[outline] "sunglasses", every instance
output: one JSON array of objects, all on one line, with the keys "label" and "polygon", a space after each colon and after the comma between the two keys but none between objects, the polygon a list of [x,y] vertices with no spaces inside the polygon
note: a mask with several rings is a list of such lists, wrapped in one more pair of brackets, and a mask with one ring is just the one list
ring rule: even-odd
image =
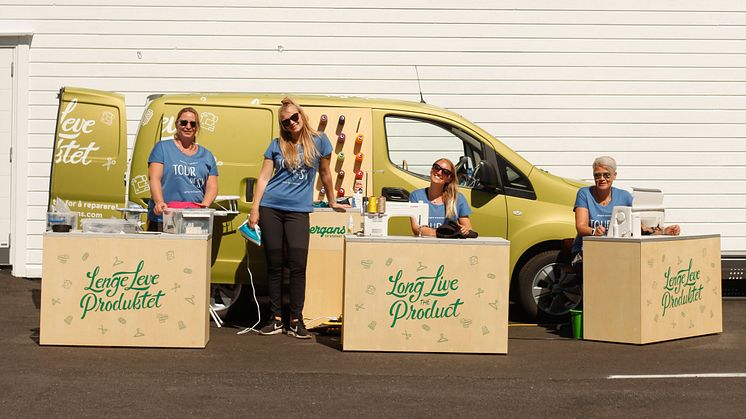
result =
[{"label": "sunglasses", "polygon": [[452,174],[453,173],[449,170],[442,167],[436,163],[435,162],[432,166],[432,171],[435,172],[442,172],[442,174],[443,174],[450,177]]},{"label": "sunglasses", "polygon": [[185,127],[188,125],[192,128],[196,128],[197,124],[197,122],[196,121],[180,120],[178,122],[181,127]]},{"label": "sunglasses", "polygon": [[285,119],[284,118],[281,122],[284,127],[286,127],[290,126],[291,122],[299,123],[298,122],[300,117],[298,112],[292,114],[289,118]]},{"label": "sunglasses", "polygon": [[606,180],[608,180],[611,178],[612,174],[607,172],[605,173],[593,173],[593,176],[595,180],[598,180],[602,178]]}]

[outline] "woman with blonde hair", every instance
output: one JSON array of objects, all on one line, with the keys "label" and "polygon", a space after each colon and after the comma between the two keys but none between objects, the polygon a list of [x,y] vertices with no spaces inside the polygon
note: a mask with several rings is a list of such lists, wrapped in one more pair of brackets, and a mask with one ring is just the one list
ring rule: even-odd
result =
[{"label": "woman with blonde hair", "polygon": [[162,231],[162,213],[169,207],[209,207],[216,198],[218,191],[218,171],[215,157],[208,149],[196,142],[200,126],[199,114],[194,108],[186,107],[178,112],[175,120],[176,130],[174,137],[157,142],[153,148],[148,160],[148,171],[151,194],[148,211],[148,231]]},{"label": "woman with blonde hair", "polygon": [[271,317],[269,321],[259,332],[264,335],[282,334],[284,327],[282,317],[282,270],[285,265],[289,266],[290,318],[286,334],[303,339],[311,338],[304,325],[302,312],[305,298],[306,274],[309,240],[309,213],[313,212],[313,185],[317,170],[329,198],[329,207],[341,211],[341,206],[334,201],[330,168],[331,144],[325,133],[313,130],[303,109],[290,98],[284,98],[278,113],[281,137],[273,139],[265,152],[248,221],[251,228],[260,224],[267,262]]},{"label": "woman with blonde hair", "polygon": [[410,202],[427,202],[429,206],[429,215],[428,220],[419,220],[411,219],[411,226],[414,235],[423,236],[436,236],[436,229],[450,219],[459,223],[462,235],[466,236],[471,230],[471,224],[469,216],[472,212],[465,197],[459,192],[454,165],[449,159],[442,158],[434,162],[430,171],[430,185],[426,188],[416,190],[410,194]]}]

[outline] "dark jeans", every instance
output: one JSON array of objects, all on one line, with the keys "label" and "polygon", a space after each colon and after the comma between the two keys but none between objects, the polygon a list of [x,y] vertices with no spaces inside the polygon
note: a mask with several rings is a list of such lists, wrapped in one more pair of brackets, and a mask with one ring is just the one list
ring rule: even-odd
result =
[{"label": "dark jeans", "polygon": [[289,272],[289,286],[291,319],[303,320],[302,312],[305,298],[306,278],[306,270],[309,242],[309,213],[286,211],[263,207],[260,207],[260,219],[259,224],[262,231],[262,239],[267,261],[268,281],[271,315],[281,318],[282,296],[282,274],[283,266],[287,265]]}]

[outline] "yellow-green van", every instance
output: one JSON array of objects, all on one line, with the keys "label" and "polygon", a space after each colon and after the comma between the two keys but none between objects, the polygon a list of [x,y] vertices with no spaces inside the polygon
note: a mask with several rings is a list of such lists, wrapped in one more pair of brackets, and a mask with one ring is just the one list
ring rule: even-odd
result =
[{"label": "yellow-green van", "polygon": [[[511,241],[511,295],[530,317],[564,314],[580,301],[580,288],[557,260],[565,242],[575,236],[572,206],[579,183],[558,177],[535,167],[482,129],[455,113],[422,103],[390,100],[346,97],[297,95],[293,98],[308,111],[315,128],[323,129],[334,143],[344,133],[349,141],[364,132],[367,155],[362,157],[370,174],[368,194],[379,194],[384,186],[400,187],[410,191],[427,186],[430,165],[438,158],[447,157],[456,163],[462,175],[459,188],[473,209],[472,224],[479,235],[503,237]],[[133,145],[128,143],[124,96],[115,93],[67,87],[61,89],[50,186],[50,200],[60,197],[83,218],[122,217],[118,209],[127,205],[145,207],[150,196],[147,175],[147,160],[154,143],[175,133],[174,118],[179,109],[190,105],[198,110],[202,121],[198,141],[213,152],[219,165],[219,194],[238,196],[238,212],[219,219],[213,233],[213,257],[212,280],[214,284],[237,284],[248,280],[246,269],[246,243],[235,231],[251,208],[254,182],[258,175],[264,152],[271,138],[278,136],[277,111],[284,94],[220,93],[155,95],[150,97],[139,123],[128,128],[137,131]],[[391,224],[390,234],[412,234],[407,222]],[[263,257],[251,255],[252,270],[261,276]],[[128,160],[128,145],[134,151]]]}]

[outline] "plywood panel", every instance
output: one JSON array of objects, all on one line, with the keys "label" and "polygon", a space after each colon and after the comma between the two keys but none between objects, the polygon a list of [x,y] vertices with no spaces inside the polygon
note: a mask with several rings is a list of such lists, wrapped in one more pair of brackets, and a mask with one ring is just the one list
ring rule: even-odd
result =
[{"label": "plywood panel", "polygon": [[615,342],[642,344],[722,332],[722,305],[720,251],[720,238],[716,236],[683,236],[674,238],[660,237],[645,239],[592,239],[584,241],[584,303],[583,310],[585,339]]},{"label": "plywood panel", "polygon": [[341,318],[343,310],[344,245],[344,235],[348,227],[350,217],[352,217],[355,230],[359,229],[360,221],[360,212],[352,210],[344,213],[339,213],[328,210],[316,210],[310,216],[310,236],[308,260],[306,273],[307,281],[304,311],[304,317],[308,327],[315,326],[327,320]]},{"label": "plywood panel", "polygon": [[596,241],[585,241],[583,245],[583,331],[584,339],[593,340],[605,340],[628,343],[638,343],[641,332],[640,311],[640,298],[641,294],[639,282],[640,263],[640,246],[635,243],[615,243],[611,253],[607,243]]},{"label": "plywood panel", "polygon": [[666,242],[642,242],[641,280],[642,298],[641,304],[642,324],[641,342],[647,343],[722,332],[722,307],[720,245],[720,238],[695,239]]},{"label": "plywood panel", "polygon": [[210,274],[210,240],[206,237],[202,239],[176,239],[153,235],[88,235],[79,233],[45,235],[41,298],[40,344],[48,345],[191,347],[204,348],[209,339],[208,313]]},{"label": "plywood panel", "polygon": [[507,353],[507,331],[509,247],[505,245],[463,245],[456,241],[445,243],[432,239],[414,243],[398,243],[393,240],[382,239],[376,242],[346,242],[343,341],[343,350]]}]

